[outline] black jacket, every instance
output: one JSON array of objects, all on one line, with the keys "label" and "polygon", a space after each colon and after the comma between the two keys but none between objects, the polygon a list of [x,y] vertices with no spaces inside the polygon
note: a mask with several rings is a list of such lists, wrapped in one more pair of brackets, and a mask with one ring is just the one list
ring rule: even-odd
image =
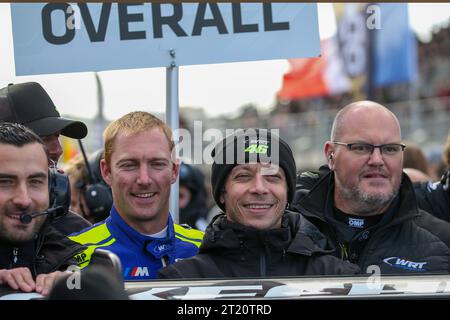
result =
[{"label": "black jacket", "polygon": [[325,234],[329,242],[335,249],[334,253],[338,258],[347,259],[358,264],[364,273],[371,264],[379,266],[383,274],[395,274],[421,272],[439,272],[446,273],[450,271],[450,224],[434,217],[428,213],[418,208],[411,181],[404,173],[399,194],[388,210],[377,224],[355,234],[350,240],[347,247],[337,240],[347,226],[333,218],[333,208],[334,174],[328,170],[326,174],[323,170],[316,176],[307,175],[299,176],[297,180],[297,188],[300,193],[296,195],[292,208],[302,214]]},{"label": "black jacket", "polygon": [[78,232],[92,225],[90,222],[80,215],[79,215],[74,212],[69,210],[67,214],[51,222],[52,226],[59,231],[64,235],[69,235],[73,233]]},{"label": "black jacket", "polygon": [[70,265],[78,265],[72,258],[77,254],[83,251],[85,248],[69,239],[57,230],[49,223],[46,222],[42,227],[35,240],[20,245],[16,245],[3,242],[0,242],[0,269],[10,269],[24,267],[29,268],[34,278],[37,274],[44,274],[60,270],[64,270]]},{"label": "black jacket", "polygon": [[[423,210],[440,219],[450,222],[450,168],[443,176],[439,182],[428,182],[414,183],[413,185],[418,207]],[[297,175],[296,186],[296,192],[294,198],[293,203],[298,203],[313,187],[319,180],[330,172],[328,166],[324,165],[317,171],[307,171]]]},{"label": "black jacket", "polygon": [[419,207],[424,210],[432,214],[436,217],[445,221],[450,222],[450,168],[443,176],[439,182],[433,183],[431,182],[414,184],[414,187]]},{"label": "black jacket", "polygon": [[330,255],[330,250],[324,247],[326,238],[310,223],[299,214],[286,211],[283,217],[281,229],[259,230],[228,221],[223,214],[215,217],[207,229],[198,255],[178,262],[160,270],[158,277],[163,278],[213,278],[287,276],[353,274],[359,273],[359,268],[355,265],[342,261]]}]

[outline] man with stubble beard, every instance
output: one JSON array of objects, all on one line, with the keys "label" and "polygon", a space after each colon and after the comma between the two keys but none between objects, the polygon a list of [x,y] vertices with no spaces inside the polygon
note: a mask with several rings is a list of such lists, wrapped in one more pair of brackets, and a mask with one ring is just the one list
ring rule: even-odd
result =
[{"label": "man with stubble beard", "polygon": [[448,272],[450,256],[449,241],[449,224],[432,216],[418,207],[411,182],[407,175],[402,172],[403,152],[405,146],[402,142],[399,122],[395,115],[385,107],[372,101],[360,101],[348,105],[339,111],[334,120],[330,140],[325,143],[324,151],[329,167],[321,167],[318,173],[307,172],[298,176],[293,208],[305,216],[321,230],[335,248],[335,255],[359,265],[364,273],[370,265],[378,266],[382,274],[437,272]]},{"label": "man with stubble beard", "polygon": [[13,289],[28,292],[34,291],[43,295],[48,295],[54,282],[69,265],[77,263],[71,258],[84,248],[70,240],[53,227],[47,215],[35,216],[29,223],[23,222],[20,217],[34,213],[41,213],[49,208],[49,180],[48,157],[42,140],[31,130],[19,124],[0,122],[0,285],[6,285]]},{"label": "man with stubble beard", "polygon": [[360,272],[359,268],[346,261],[342,261],[331,255],[333,250],[326,246],[326,238],[309,222],[299,214],[287,209],[293,197],[295,190],[296,163],[291,149],[288,144],[274,133],[264,129],[250,128],[246,130],[238,130],[218,143],[212,153],[213,160],[211,178],[214,201],[223,210],[222,214],[216,216],[207,228],[198,255],[177,262],[160,270],[158,276],[162,278],[240,278],[327,275],[351,275]]},{"label": "man with stubble beard", "polygon": [[[38,82],[26,82],[24,83],[12,84],[0,89],[0,120],[8,122],[21,124],[29,128],[41,138],[45,146],[48,158],[48,166],[51,168],[57,168],[59,159],[63,153],[63,149],[59,140],[60,135],[76,139],[82,139],[88,134],[88,128],[84,123],[70,119],[61,117],[56,106],[44,88]],[[52,222],[54,227],[66,235],[79,231],[91,225],[92,224],[73,211],[70,210],[61,218]]]}]

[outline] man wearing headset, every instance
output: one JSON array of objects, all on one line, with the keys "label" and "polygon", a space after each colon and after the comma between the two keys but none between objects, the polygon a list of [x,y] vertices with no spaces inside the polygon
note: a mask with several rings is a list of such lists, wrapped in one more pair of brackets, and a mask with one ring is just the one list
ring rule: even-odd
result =
[{"label": "man wearing headset", "polygon": [[[61,117],[50,97],[41,85],[35,82],[25,82],[27,83],[12,84],[0,89],[0,120],[9,122],[22,124],[34,131],[44,142],[48,155],[49,159],[48,163],[50,167],[56,168],[59,159],[63,152],[59,139],[59,134],[76,139],[83,139],[87,134],[87,128],[85,124],[81,122],[68,119]],[[89,222],[74,213],[69,211],[66,216],[54,222],[56,227],[65,234],[69,234],[80,230],[89,226]]]},{"label": "man wearing headset", "polygon": [[102,159],[103,149],[95,152],[85,159],[80,155],[71,160],[63,170],[69,176],[71,191],[71,198],[70,209],[79,214],[91,223],[96,223],[102,221],[108,217],[112,204],[112,196],[110,188],[102,178],[100,170],[100,160]]},{"label": "man wearing headset", "polygon": [[37,215],[32,214],[45,212],[49,207],[49,179],[48,158],[43,141],[31,130],[19,124],[0,122],[0,285],[6,285],[13,289],[28,292],[35,291],[44,295],[48,294],[55,280],[69,265],[76,264],[72,257],[83,250],[83,247],[69,239],[52,226],[50,219],[47,214]]}]

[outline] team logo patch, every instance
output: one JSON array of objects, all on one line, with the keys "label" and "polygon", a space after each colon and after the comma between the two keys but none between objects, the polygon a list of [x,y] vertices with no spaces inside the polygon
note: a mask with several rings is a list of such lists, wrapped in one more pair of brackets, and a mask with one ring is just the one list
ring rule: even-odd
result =
[{"label": "team logo patch", "polygon": [[348,218],[348,224],[350,227],[359,228],[364,228],[364,223],[365,223],[364,219],[362,219]]},{"label": "team logo patch", "polygon": [[426,271],[427,270],[423,267],[428,263],[426,262],[416,262],[397,257],[390,257],[385,259],[382,261],[392,267],[401,269],[422,272]]},{"label": "team logo patch", "polygon": [[174,247],[172,243],[168,242],[150,241],[146,246],[146,250],[152,254],[155,257],[159,259],[164,256],[167,255],[174,250]]},{"label": "team logo patch", "polygon": [[149,277],[149,272],[148,267],[144,266],[143,267],[139,266],[134,266],[136,267],[129,267],[124,270],[124,277],[137,277],[135,278],[144,277]]}]

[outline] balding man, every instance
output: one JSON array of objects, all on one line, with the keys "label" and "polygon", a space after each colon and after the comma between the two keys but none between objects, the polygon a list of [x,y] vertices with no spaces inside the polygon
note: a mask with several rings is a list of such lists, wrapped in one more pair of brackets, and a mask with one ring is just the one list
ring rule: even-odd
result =
[{"label": "balding man", "polygon": [[402,172],[403,152],[405,146],[402,142],[399,122],[395,115],[385,107],[372,101],[360,101],[347,106],[338,112],[333,124],[330,141],[326,141],[324,150],[329,169],[322,167],[316,177],[311,173],[302,174],[297,179],[297,191],[293,207],[309,219],[324,233],[335,248],[335,255],[359,265],[362,271],[367,270],[370,265],[379,266],[381,274],[390,274],[424,272],[448,272],[450,263],[449,235],[449,224],[435,218],[418,208],[410,179]]}]

